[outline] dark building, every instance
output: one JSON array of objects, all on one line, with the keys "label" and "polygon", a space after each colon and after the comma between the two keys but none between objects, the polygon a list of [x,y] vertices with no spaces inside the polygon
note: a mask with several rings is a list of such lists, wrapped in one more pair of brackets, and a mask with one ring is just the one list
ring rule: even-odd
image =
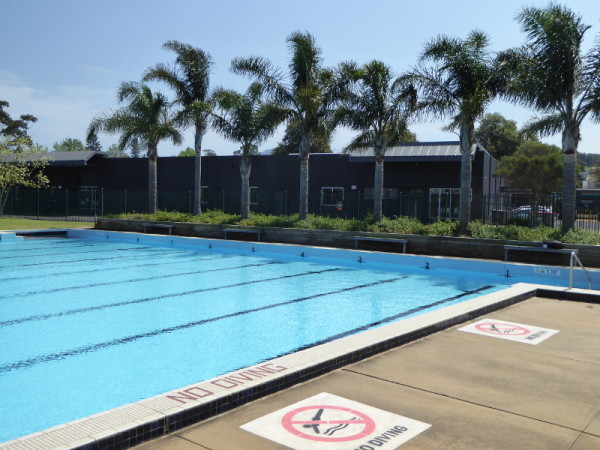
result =
[{"label": "dark building", "polygon": [[[409,143],[387,149],[384,166],[384,210],[389,215],[414,215],[421,218],[456,218],[458,214],[461,157],[458,142]],[[146,158],[108,158],[104,153],[86,152],[61,152],[50,154],[53,158],[46,170],[54,189],[145,192],[148,185],[148,163]],[[374,161],[371,149],[344,154],[310,154],[309,188],[313,212],[341,211],[354,202],[368,201],[373,197]],[[258,210],[258,198],[269,199],[269,212],[277,214],[295,211],[297,207],[292,200],[289,208],[283,204],[298,194],[299,180],[299,158],[295,155],[258,155],[252,158],[251,186],[253,209]],[[202,185],[207,207],[219,207],[222,200],[210,206],[210,200],[228,193],[235,198],[240,191],[239,156],[209,156],[202,159]],[[193,157],[163,157],[158,159],[158,193],[192,192],[194,184]],[[501,179],[495,177],[496,161],[478,144],[473,156],[472,185],[474,199],[498,193],[501,185]]]}]

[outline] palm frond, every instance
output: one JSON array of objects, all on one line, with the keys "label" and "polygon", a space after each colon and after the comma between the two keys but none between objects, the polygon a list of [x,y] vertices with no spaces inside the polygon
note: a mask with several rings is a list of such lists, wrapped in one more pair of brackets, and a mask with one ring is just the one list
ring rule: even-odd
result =
[{"label": "palm frond", "polygon": [[547,115],[540,118],[536,118],[526,123],[521,132],[526,135],[539,135],[540,137],[551,136],[556,134],[562,131],[564,127],[564,115],[560,114]]},{"label": "palm frond", "polygon": [[321,50],[316,44],[314,37],[308,32],[295,31],[288,36],[287,40],[292,56],[289,66],[292,85],[297,90],[308,84],[314,84],[319,74],[322,60],[321,55]]}]

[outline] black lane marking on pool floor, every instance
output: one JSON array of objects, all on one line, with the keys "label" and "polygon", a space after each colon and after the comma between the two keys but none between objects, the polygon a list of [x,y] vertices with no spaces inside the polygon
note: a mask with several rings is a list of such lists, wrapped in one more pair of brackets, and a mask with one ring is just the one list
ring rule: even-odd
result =
[{"label": "black lane marking on pool floor", "polygon": [[[185,264],[189,263],[223,259],[230,256],[225,254],[220,254],[217,256],[209,256],[209,255],[198,257],[198,252],[190,251],[189,254],[179,254],[171,252],[162,254],[161,255],[167,256],[178,255],[180,259],[169,261],[164,261],[153,263],[128,265],[124,266],[102,267],[102,272],[154,266],[158,266],[174,264]],[[64,271],[47,273],[45,274],[36,274],[35,279],[68,275],[98,272],[99,268],[95,267],[87,270]],[[0,276],[0,281],[12,281],[26,279],[30,280],[32,278],[31,273],[27,275],[23,276],[8,277],[4,278]]]},{"label": "black lane marking on pool floor", "polygon": [[[270,261],[271,262],[258,263],[235,266],[236,267],[228,267],[209,269],[205,269],[186,272],[179,272],[170,274],[149,276],[123,280],[119,280],[103,282],[67,287],[17,293],[0,296],[0,299],[22,297],[74,290],[81,289],[112,285],[131,283],[143,281],[154,280],[206,273],[254,267],[276,264],[283,264],[282,262]],[[0,322],[1,327],[5,322]]]},{"label": "black lane marking on pool floor", "polygon": [[[99,261],[111,260],[118,259],[135,258],[139,258],[139,255],[127,256],[121,255],[117,256],[94,258],[90,258],[77,260],[73,260],[55,261],[39,263],[21,264],[17,266],[0,266],[0,269],[16,269],[24,267],[38,266],[43,265],[48,265],[69,264],[78,262]],[[146,253],[142,256],[155,256],[160,255],[182,253],[174,251],[172,252],[168,252]],[[157,247],[142,247],[138,248],[130,249],[133,250],[139,250],[144,249],[155,248]]]},{"label": "black lane marking on pool floor", "polygon": [[[103,305],[91,306],[91,307],[68,310],[57,313],[52,313],[27,317],[8,321],[0,322],[0,327],[8,326],[30,321],[42,320],[93,311],[142,303],[193,294],[218,290],[222,289],[278,280],[318,274],[342,270],[341,268],[333,268],[317,271],[313,271],[281,276],[272,278],[256,280],[232,284],[176,293],[159,296],[126,301]],[[275,264],[282,264],[277,262],[272,262]]]},{"label": "black lane marking on pool floor", "polygon": [[[9,249],[0,249],[0,255],[9,253],[13,253],[18,252],[18,253],[31,251],[46,250],[50,250],[54,249],[54,245],[49,247],[49,245],[44,247],[26,247],[16,246]],[[61,250],[68,250],[72,248],[95,246],[101,245],[103,243],[96,243],[82,244],[78,242],[70,242],[68,248],[58,249]]]},{"label": "black lane marking on pool floor", "polygon": [[[282,302],[228,314],[208,319],[196,321],[155,330],[148,332],[77,348],[67,351],[43,355],[0,366],[0,373],[8,372],[14,370],[30,367],[41,363],[54,361],[64,359],[70,357],[136,341],[145,338],[154,337],[163,334],[203,325],[208,323],[262,311],[322,297],[374,286],[386,283],[390,283],[407,278],[407,276],[403,276],[390,279],[385,279],[370,283],[349,287],[334,291],[326,292]],[[334,271],[340,269],[329,269],[326,271]],[[322,273],[322,271],[316,273]]]},{"label": "black lane marking on pool floor", "polygon": [[[4,257],[0,257],[0,260],[4,259],[15,260],[13,259],[32,258],[53,257],[65,255],[71,255],[75,256],[83,254],[96,253],[105,253],[121,251],[133,251],[135,250],[156,248],[157,247],[146,246],[142,247],[122,248],[113,248],[109,249],[105,248],[96,250],[91,250],[71,252],[63,252],[44,254],[21,256]],[[29,264],[19,265],[17,266],[25,266]],[[0,266],[1,267],[8,267],[6,266]]]},{"label": "black lane marking on pool floor", "polygon": [[469,291],[464,292],[458,295],[447,298],[414,308],[392,316],[343,332],[301,347],[295,349],[291,352],[278,355],[278,357],[287,354],[302,350],[329,342],[361,332],[380,325],[394,321],[398,319],[424,310],[436,306],[470,295],[479,293],[495,286],[487,285],[486,286]]}]

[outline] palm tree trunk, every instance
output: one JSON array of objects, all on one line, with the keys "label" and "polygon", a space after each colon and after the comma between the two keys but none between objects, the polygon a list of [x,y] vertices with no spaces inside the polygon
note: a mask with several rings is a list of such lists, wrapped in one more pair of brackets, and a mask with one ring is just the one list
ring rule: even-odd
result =
[{"label": "palm tree trunk", "polygon": [[148,149],[149,172],[148,187],[148,212],[152,214],[156,213],[157,207],[157,146],[149,144]]},{"label": "palm tree trunk", "polygon": [[202,214],[201,203],[202,199],[201,196],[202,192],[201,175],[201,165],[202,161],[201,150],[201,146],[203,133],[201,127],[197,125],[195,132],[195,147],[194,170],[194,184],[193,207],[193,214],[199,216]]},{"label": "palm tree trunk", "polygon": [[380,222],[382,218],[382,203],[383,197],[384,175],[384,159],[385,149],[383,146],[383,142],[376,142],[374,149],[375,161],[374,188],[373,192],[374,196],[373,214],[375,222]]},{"label": "palm tree trunk", "polygon": [[7,187],[5,188],[0,188],[0,218],[3,214],[3,211],[11,188]]},{"label": "palm tree trunk", "polygon": [[309,156],[310,146],[309,137],[307,132],[303,132],[301,136],[299,148],[300,166],[300,175],[299,198],[299,214],[300,220],[306,219],[308,214],[309,179]]},{"label": "palm tree trunk", "polygon": [[471,121],[470,123],[462,123],[460,129],[460,143],[461,159],[460,182],[460,204],[459,209],[460,233],[464,235],[467,231],[467,226],[470,221],[472,194],[471,184],[472,172],[472,155],[474,140],[474,125]]},{"label": "palm tree trunk", "polygon": [[247,154],[242,154],[240,162],[241,188],[241,209],[240,213],[242,219],[248,219],[250,214],[250,195],[249,180],[251,169],[251,157]]},{"label": "palm tree trunk", "polygon": [[305,155],[304,157],[300,157],[300,173],[299,212],[300,220],[306,219],[308,214],[308,202],[309,168],[309,156]]},{"label": "palm tree trunk", "polygon": [[575,124],[572,128],[568,126],[563,132],[562,139],[562,149],[564,153],[563,168],[562,208],[562,227],[564,231],[574,228],[576,219],[576,190],[577,178],[576,174],[577,160],[576,154],[579,137],[579,129]]}]

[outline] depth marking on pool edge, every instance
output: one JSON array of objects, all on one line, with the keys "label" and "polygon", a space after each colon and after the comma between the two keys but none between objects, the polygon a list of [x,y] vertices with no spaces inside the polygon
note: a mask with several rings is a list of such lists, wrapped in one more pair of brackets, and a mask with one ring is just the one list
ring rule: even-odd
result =
[{"label": "depth marking on pool edge", "polygon": [[[87,346],[77,348],[67,351],[44,355],[31,358],[0,366],[0,373],[7,372],[32,366],[40,363],[63,359],[81,354],[131,342],[144,338],[153,337],[162,334],[193,327],[220,320],[261,311],[329,295],[373,286],[385,283],[397,281],[408,277],[404,276],[351,287],[292,300],[260,307],[238,312],[232,313],[217,317],[174,326],[136,335]],[[289,278],[295,276],[315,274],[340,270],[336,268],[296,275],[289,275],[281,278]],[[256,282],[248,282],[239,284],[242,285],[251,284]],[[209,290],[214,290],[218,288],[210,288]]]}]

